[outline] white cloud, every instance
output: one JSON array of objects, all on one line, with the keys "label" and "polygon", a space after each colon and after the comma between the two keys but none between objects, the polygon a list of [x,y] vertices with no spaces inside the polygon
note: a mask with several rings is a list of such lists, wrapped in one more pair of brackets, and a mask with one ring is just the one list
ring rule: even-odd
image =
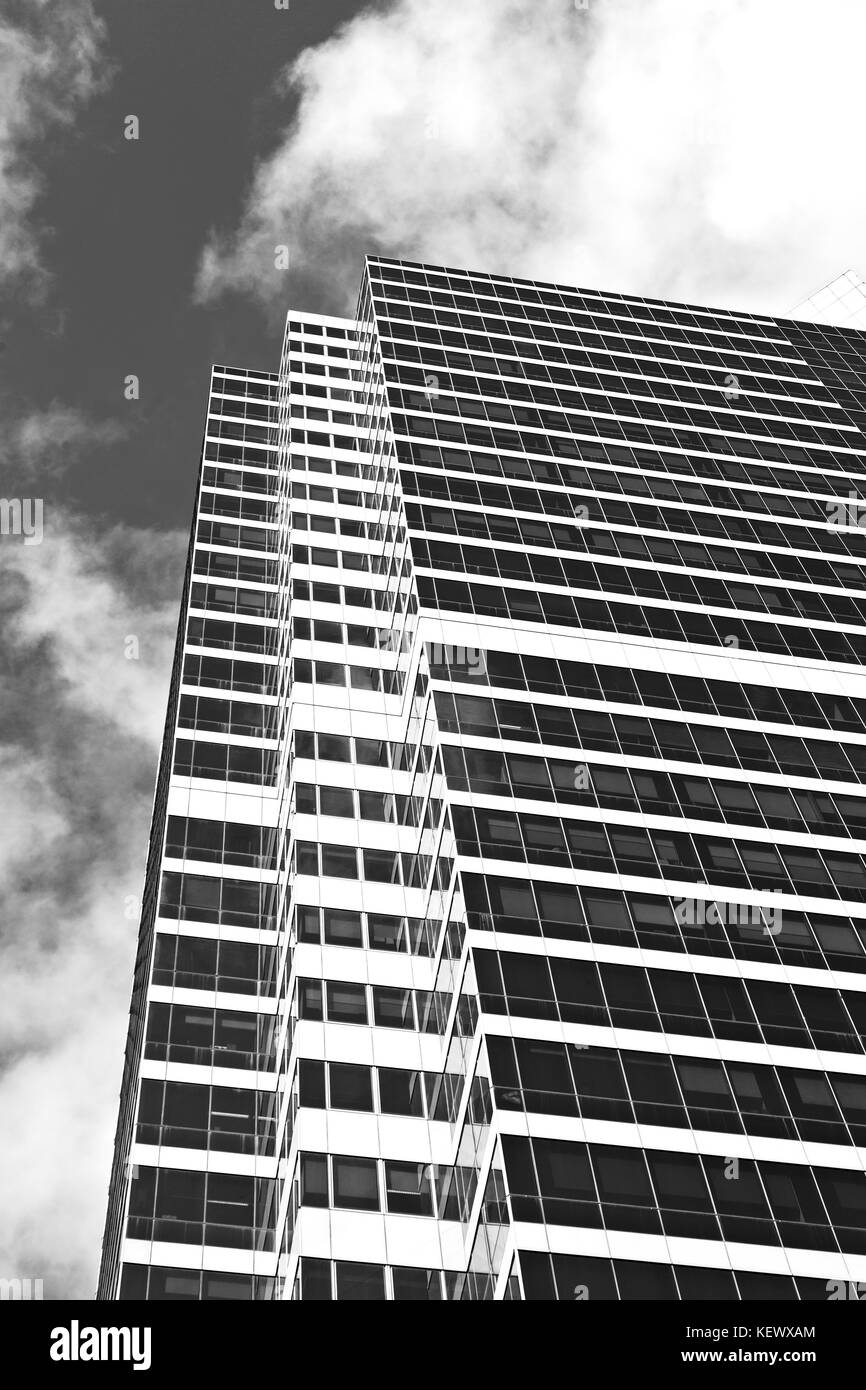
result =
[{"label": "white cloud", "polygon": [[17,23],[12,13],[0,19],[0,279],[35,294],[44,287],[44,271],[41,262],[34,216],[43,181],[31,149],[53,126],[70,124],[81,106],[105,81],[105,61],[101,50],[106,31],[90,0],[29,0],[17,9],[23,20]]},{"label": "white cloud", "polygon": [[[44,1278],[46,1298],[93,1297],[100,1250],[138,923],[126,916],[127,898],[141,894],[148,826],[174,639],[185,536],[117,527],[101,532],[64,514],[47,512],[43,544],[28,549],[11,537],[0,540],[0,578],[8,598],[2,640],[7,659],[3,695],[14,712],[0,758],[4,787],[4,840],[0,863],[0,1112],[4,1117],[4,1141],[0,1149],[0,1267],[6,1277]],[[126,637],[137,635],[139,660],[126,660]]]},{"label": "white cloud", "polygon": [[288,243],[294,269],[319,279],[339,307],[351,309],[364,250],[638,293],[782,311],[847,265],[866,263],[866,183],[857,175],[861,151],[862,55],[866,47],[866,9],[856,0],[790,0],[783,8],[756,0],[590,0],[586,11],[567,0],[397,0],[386,9],[365,12],[328,41],[302,54],[285,78],[298,103],[297,114],[255,176],[237,232],[213,236],[202,257],[196,292],[206,300],[230,288],[256,294],[265,304],[283,302],[273,248]]}]

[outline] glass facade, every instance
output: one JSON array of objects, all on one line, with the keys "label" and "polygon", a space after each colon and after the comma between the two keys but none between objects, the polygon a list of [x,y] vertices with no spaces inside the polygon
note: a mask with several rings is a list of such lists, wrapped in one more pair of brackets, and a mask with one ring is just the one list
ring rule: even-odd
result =
[{"label": "glass facade", "polygon": [[354,320],[290,312],[278,374],[215,367],[153,823],[99,1294],[102,1299],[479,1300],[826,1299],[840,1282],[866,1280],[866,502],[863,491],[866,367],[857,330],[674,304],[369,257]]}]

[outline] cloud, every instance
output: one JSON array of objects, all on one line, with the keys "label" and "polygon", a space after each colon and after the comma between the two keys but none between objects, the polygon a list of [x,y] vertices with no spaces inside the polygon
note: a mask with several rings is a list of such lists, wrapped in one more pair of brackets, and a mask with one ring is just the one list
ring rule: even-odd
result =
[{"label": "cloud", "polygon": [[6,427],[2,454],[7,485],[10,476],[22,480],[42,480],[57,475],[89,449],[105,447],[125,437],[129,427],[117,420],[94,420],[75,408],[55,402],[43,409],[36,410],[9,422]]},{"label": "cloud", "polygon": [[789,0],[784,9],[752,0],[591,0],[584,7],[568,0],[396,0],[361,15],[317,47],[306,50],[284,75],[285,95],[297,105],[273,152],[258,166],[238,228],[212,234],[200,262],[195,293],[206,302],[230,290],[254,295],[265,305],[285,302],[285,274],[275,269],[275,247],[289,245],[292,270],[317,282],[333,308],[351,312],[364,251],[605,288],[782,312],[848,265],[866,262],[866,183],[858,177],[866,9],[850,0]]},{"label": "cloud", "polygon": [[[27,548],[11,537],[0,539],[0,579],[5,597],[0,635],[6,656],[3,701],[13,711],[0,752],[0,774],[4,782],[4,835],[0,855],[0,1090],[5,1137],[0,1152],[0,1274],[43,1279],[45,1298],[93,1297],[104,1221],[137,927],[127,914],[128,900],[141,894],[148,827],[166,699],[186,538],[179,533],[157,533],[119,526],[104,531],[52,509],[41,546]],[[138,638],[138,660],[126,660],[130,635]]]},{"label": "cloud", "polygon": [[35,144],[56,127],[70,125],[79,109],[106,81],[106,66],[102,50],[106,29],[89,0],[10,0],[4,18],[0,19],[0,282],[35,297],[44,290],[45,278],[34,219],[43,181],[34,152]]}]

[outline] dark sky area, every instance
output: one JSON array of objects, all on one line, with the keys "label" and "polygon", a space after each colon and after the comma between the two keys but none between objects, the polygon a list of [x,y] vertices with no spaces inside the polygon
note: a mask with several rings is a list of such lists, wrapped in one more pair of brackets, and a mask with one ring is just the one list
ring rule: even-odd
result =
[{"label": "dark sky area", "polygon": [[[363,6],[350,0],[293,0],[286,11],[265,0],[104,0],[95,7],[107,24],[112,69],[105,90],[81,110],[74,128],[54,128],[39,153],[46,189],[37,211],[52,232],[43,243],[43,261],[54,279],[42,307],[14,313],[7,328],[4,361],[8,393],[22,412],[61,401],[101,420],[116,420],[129,432],[125,438],[89,451],[53,484],[53,496],[87,514],[158,527],[188,524],[210,365],[219,362],[277,370],[280,327],[240,295],[229,295],[215,306],[199,307],[191,303],[196,266],[209,230],[237,222],[253,168],[292,118],[292,99],[277,92],[278,73],[306,46],[318,43]],[[286,302],[315,310],[316,291],[286,274]],[[124,379],[131,373],[140,377],[140,401],[124,399]],[[140,139],[124,139],[124,118],[132,113],[140,120]]]}]

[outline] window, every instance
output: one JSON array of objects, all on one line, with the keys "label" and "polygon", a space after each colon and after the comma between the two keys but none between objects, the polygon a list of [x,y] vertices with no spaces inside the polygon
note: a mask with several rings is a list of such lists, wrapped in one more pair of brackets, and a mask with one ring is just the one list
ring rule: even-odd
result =
[{"label": "window", "polygon": [[695,1267],[677,1267],[676,1272],[677,1282],[679,1286],[681,1301],[715,1301],[737,1299],[736,1287],[733,1274],[729,1270]]},{"label": "window", "polygon": [[320,939],[320,914],[318,908],[300,905],[296,909],[296,920],[297,940],[301,941],[318,943]]},{"label": "window", "polygon": [[356,748],[356,758],[359,765],[380,766],[385,767],[389,766],[388,757],[388,744],[384,742],[367,738],[359,738],[355,740]]},{"label": "window", "polygon": [[350,740],[346,737],[335,735],[318,734],[318,756],[324,760],[351,762],[351,747]]},{"label": "window", "polygon": [[421,1074],[414,1071],[379,1067],[378,1073],[381,1113],[410,1116],[423,1116]]},{"label": "window", "polygon": [[441,1275],[439,1270],[394,1267],[392,1272],[393,1278],[394,1301],[442,1301]]},{"label": "window", "polygon": [[574,1085],[565,1050],[561,1044],[519,1039],[515,1042],[521,1082],[524,1089],[534,1092],[532,1108],[541,1108],[547,1113],[577,1114],[577,1109],[573,1097]]},{"label": "window", "polygon": [[674,1300],[678,1298],[673,1269],[666,1265],[624,1260],[614,1261],[614,1266],[619,1292],[619,1297],[624,1300],[646,1300],[659,1301]]},{"label": "window", "polygon": [[321,814],[342,817],[354,817],[353,795],[351,789],[322,786],[319,789],[319,806]]},{"label": "window", "polygon": [[[163,1142],[191,1142],[186,1135],[178,1135],[177,1129],[203,1131],[202,1139],[205,1144],[209,1119],[209,1087],[179,1083],[172,1083],[166,1086],[163,1123],[174,1131],[169,1139],[167,1134]],[[150,1084],[145,1081],[142,1085],[142,1103],[145,1099],[144,1086]]]},{"label": "window", "polygon": [[381,1266],[337,1261],[336,1269],[337,1299],[341,1301],[385,1301],[384,1270]]},{"label": "window", "polygon": [[360,913],[333,909],[324,909],[324,939],[327,944],[354,947],[361,947],[363,943]]},{"label": "window", "polygon": [[434,1215],[433,1199],[429,1166],[425,1164],[393,1162],[385,1162],[385,1180],[388,1212],[428,1216]]},{"label": "window", "polygon": [[375,986],[373,990],[374,1021],[377,1026],[407,1029],[416,1028],[412,990]]},{"label": "window", "polygon": [[656,1205],[648,1175],[644,1156],[641,1151],[607,1146],[599,1146],[592,1149],[593,1167],[598,1183],[606,1226],[613,1229],[640,1230],[656,1232],[660,1230],[657,1217],[648,1210]]},{"label": "window", "polygon": [[207,1181],[207,1198],[205,1216],[207,1224],[206,1239],[209,1243],[228,1245],[248,1244],[238,1238],[238,1234],[226,1228],[251,1228],[255,1225],[254,1208],[254,1180],[246,1176],[210,1172]]},{"label": "window", "polygon": [[368,1020],[365,985],[342,982],[328,982],[326,987],[328,1016],[330,1022],[340,1022],[366,1024]]},{"label": "window", "polygon": [[327,1161],[326,1155],[314,1154],[302,1154],[300,1165],[300,1201],[303,1205],[323,1208],[329,1206],[329,1191]]},{"label": "window", "polygon": [[318,1060],[306,1059],[300,1059],[298,1068],[299,1082],[299,1105],[315,1108],[325,1108],[326,1104],[325,1093],[325,1080],[324,1063]]},{"label": "window", "polygon": [[329,1063],[330,1094],[331,1108],[361,1111],[373,1111],[373,1101],[370,1067],[339,1063]]},{"label": "window", "polygon": [[375,1160],[350,1157],[333,1157],[334,1206],[359,1210],[376,1211],[380,1210],[377,1171],[377,1164]]},{"label": "window", "polygon": [[374,882],[396,883],[400,882],[399,873],[399,857],[393,851],[364,849],[363,853],[364,871],[364,878]]},{"label": "window", "polygon": [[200,1276],[198,1271],[169,1269],[152,1269],[149,1296],[151,1300],[179,1301],[192,1300],[200,1300],[199,1283]]},{"label": "window", "polygon": [[319,981],[301,979],[298,983],[298,1015],[300,1019],[319,1020],[323,1019],[322,986]]},{"label": "window", "polygon": [[319,846],[315,843],[311,842],[297,841],[295,851],[296,872],[301,875],[318,876],[319,868]]},{"label": "window", "polygon": [[[205,1174],[167,1169],[159,1169],[154,1215],[160,1220],[196,1223],[202,1221],[205,1193]],[[170,1235],[166,1232],[162,1237],[170,1240]]]},{"label": "window", "polygon": [[674,1064],[692,1122],[697,1128],[730,1129],[739,1132],[741,1126],[737,1117],[737,1108],[722,1064],[710,1060],[675,1058]]},{"label": "window", "polygon": [[405,950],[405,937],[403,929],[404,918],[369,914],[368,919],[369,942],[371,949],[398,951]]},{"label": "window", "polygon": [[635,1112],[638,1123],[654,1123],[685,1127],[687,1123],[684,1108],[670,1059],[664,1055],[635,1052],[622,1052],[621,1058],[635,1107]]},{"label": "window", "polygon": [[305,1301],[321,1301],[332,1300],[331,1283],[331,1266],[329,1260],[304,1257],[301,1261],[301,1272],[300,1277],[301,1299]]},{"label": "window", "polygon": [[[494,914],[528,921],[536,918],[531,886],[515,880],[499,880],[488,880],[492,908]],[[578,901],[575,893],[574,902]]]},{"label": "window", "polygon": [[355,848],[333,845],[322,845],[322,876],[327,877],[332,877],[354,879],[358,877],[357,868],[357,856]]},{"label": "window", "polygon": [[699,1159],[695,1155],[670,1153],[648,1152],[646,1156],[650,1168],[659,1206],[662,1210],[664,1231],[667,1235],[711,1239],[719,1239],[719,1229]]}]

